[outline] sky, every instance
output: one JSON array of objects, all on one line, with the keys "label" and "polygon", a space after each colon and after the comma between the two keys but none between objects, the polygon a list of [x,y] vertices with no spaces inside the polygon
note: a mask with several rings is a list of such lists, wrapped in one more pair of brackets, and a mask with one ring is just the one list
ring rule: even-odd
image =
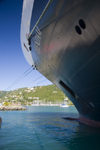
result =
[{"label": "sky", "polygon": [[38,72],[39,71],[34,70],[27,76],[24,77],[24,73],[29,67],[30,69],[30,65],[29,65],[24,57],[21,46],[20,37],[21,16],[22,12],[22,8],[23,0],[0,0],[0,90],[12,90],[24,87],[32,87],[42,85],[47,85],[52,83],[49,81]]}]

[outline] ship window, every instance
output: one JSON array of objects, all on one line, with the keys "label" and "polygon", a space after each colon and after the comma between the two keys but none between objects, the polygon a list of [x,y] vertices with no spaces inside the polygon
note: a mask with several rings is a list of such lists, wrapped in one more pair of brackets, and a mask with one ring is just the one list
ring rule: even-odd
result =
[{"label": "ship window", "polygon": [[80,19],[79,22],[80,27],[83,29],[87,28],[86,27],[86,25],[83,19]]},{"label": "ship window", "polygon": [[49,0],[35,0],[34,3],[33,7],[32,16],[30,29],[31,31],[38,20],[42,13]]},{"label": "ship window", "polygon": [[75,28],[76,32],[81,35],[82,33],[82,32],[79,26],[76,25]]},{"label": "ship window", "polygon": [[66,90],[75,98],[75,93],[71,90],[73,89],[70,89],[61,79],[59,82],[62,87]]}]

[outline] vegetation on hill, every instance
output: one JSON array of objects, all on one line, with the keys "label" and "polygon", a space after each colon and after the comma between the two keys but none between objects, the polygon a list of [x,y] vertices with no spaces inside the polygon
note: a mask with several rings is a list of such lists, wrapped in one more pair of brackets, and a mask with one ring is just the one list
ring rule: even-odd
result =
[{"label": "vegetation on hill", "polygon": [[[66,98],[63,92],[54,85],[51,85],[47,86],[42,86],[30,88],[22,88],[17,90],[6,92],[0,92],[0,102],[8,102],[12,103],[12,102],[24,104],[30,104],[36,101],[40,101],[42,103],[50,103],[48,102],[55,103],[62,103],[65,98]],[[73,104],[70,101],[69,99],[69,104]]]}]

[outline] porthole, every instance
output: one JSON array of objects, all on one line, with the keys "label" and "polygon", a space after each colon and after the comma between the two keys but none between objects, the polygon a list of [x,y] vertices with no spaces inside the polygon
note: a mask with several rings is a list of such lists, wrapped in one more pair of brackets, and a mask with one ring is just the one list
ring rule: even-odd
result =
[{"label": "porthole", "polygon": [[82,34],[81,28],[80,27],[76,25],[75,28],[76,32],[80,35]]},{"label": "porthole", "polygon": [[87,28],[86,27],[85,21],[82,19],[80,19],[79,22],[80,27],[83,29]]}]

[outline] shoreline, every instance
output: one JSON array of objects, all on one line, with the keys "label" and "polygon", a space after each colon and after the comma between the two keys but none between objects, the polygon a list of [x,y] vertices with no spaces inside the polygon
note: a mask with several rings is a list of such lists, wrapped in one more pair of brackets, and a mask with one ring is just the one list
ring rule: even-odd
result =
[{"label": "shoreline", "polygon": [[[11,105],[7,106],[0,106],[0,111],[23,111],[27,110],[27,107],[30,106],[35,106],[33,107],[37,106],[35,107],[42,106],[46,106],[53,107],[51,106],[63,107],[62,104],[52,104],[40,103],[42,104],[38,104],[24,105],[25,106],[19,105],[13,105],[9,106]],[[69,107],[74,105],[67,105],[67,103],[65,107]]]},{"label": "shoreline", "polygon": [[[62,104],[50,104],[40,103],[42,104],[38,104],[26,105],[29,106],[57,106],[62,107]],[[65,106],[70,107],[68,106],[72,106],[74,105],[65,104]]]},{"label": "shoreline", "polygon": [[41,103],[43,104],[33,104],[30,106],[60,106],[62,104],[47,104]]}]

